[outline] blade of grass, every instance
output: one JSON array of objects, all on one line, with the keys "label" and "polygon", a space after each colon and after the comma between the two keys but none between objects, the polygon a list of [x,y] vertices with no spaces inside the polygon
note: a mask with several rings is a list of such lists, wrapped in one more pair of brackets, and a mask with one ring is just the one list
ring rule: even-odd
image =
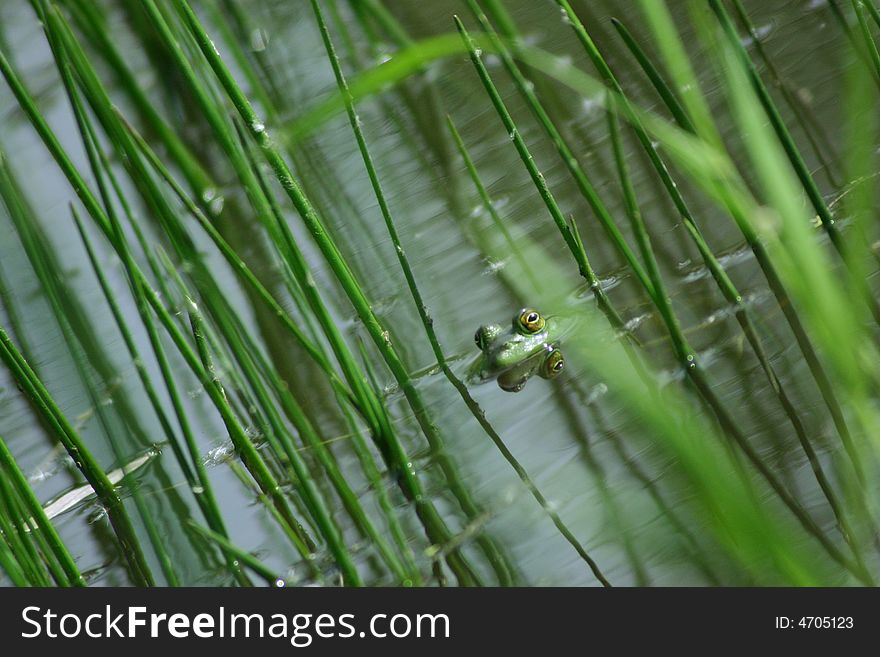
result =
[{"label": "blade of grass", "polygon": [[141,586],[152,585],[153,579],[131,521],[119,495],[94,457],[56,403],[49,392],[27,363],[4,330],[0,327],[0,356],[22,388],[35,405],[39,413],[44,416],[76,465],[93,488],[106,509],[124,557],[130,568],[130,572],[134,582]]},{"label": "blade of grass", "polygon": [[12,583],[18,587],[25,587],[32,585],[32,581],[19,562],[21,556],[21,552],[17,550],[10,543],[10,530],[5,529],[6,526],[5,517],[0,518],[0,526],[4,527],[4,531],[2,537],[0,537],[0,566],[7,575]]},{"label": "blade of grass", "polygon": [[111,37],[111,32],[100,4],[78,0],[63,0],[62,4],[69,9],[78,28],[94,44],[94,51],[105,59],[118,78],[121,86],[131,99],[152,133],[156,135],[168,151],[169,158],[179,167],[196,198],[203,199],[213,196],[216,187],[209,175],[169,123],[158,111],[155,104],[144,91]]},{"label": "blade of grass", "polygon": [[[443,452],[442,439],[421,396],[413,384],[388,334],[373,311],[361,288],[309,200],[305,195],[248,99],[235,81],[198,19],[185,1],[179,0],[175,5],[180,9],[192,35],[267,161],[311,234],[379,351],[401,388],[417,420],[433,451],[433,455],[444,472],[454,494],[468,516],[476,515],[475,506],[469,494],[458,479],[452,464]],[[443,522],[432,505],[426,507],[427,499],[416,495],[415,500],[421,516],[432,526],[442,531]],[[405,467],[397,474],[408,482],[407,486],[411,491],[421,488],[410,468]],[[474,578],[459,560],[460,556],[454,551],[449,554],[462,578]],[[398,444],[391,446],[397,454],[397,463],[409,463]],[[146,0],[148,7],[152,5],[152,0]]]},{"label": "blade of grass", "polygon": [[869,70],[876,85],[880,90],[880,73],[874,65],[871,54],[868,49],[867,44],[855,32],[851,26],[847,17],[836,0],[828,0],[827,6],[849,41],[853,47],[854,52]]},{"label": "blade of grass", "polygon": [[[756,355],[797,436],[802,449],[810,464],[817,482],[831,507],[843,535],[848,541],[851,534],[843,509],[828,479],[796,409],[769,360],[749,314],[742,302],[742,297],[736,288],[730,287],[728,292],[739,300],[735,315]],[[651,67],[646,72],[682,129],[695,132],[693,125],[683,109],[678,103],[674,93],[622,25],[615,23],[619,30],[644,67]],[[622,180],[625,165],[620,147],[616,117],[608,116],[613,123],[611,130],[612,137],[617,139],[615,146],[615,154]],[[626,201],[630,216],[637,212],[634,197]],[[634,192],[631,185],[624,185],[625,196],[631,196]],[[720,266],[713,257],[714,266]],[[854,550],[858,548],[851,544]]]},{"label": "blade of grass", "polygon": [[[222,323],[219,328],[269,420],[272,433],[282,445],[275,448],[285,456],[293,469],[294,484],[298,488],[316,520],[323,529],[323,533],[334,531],[327,539],[338,544],[336,549],[343,550],[338,529],[333,530],[329,512],[325,508],[294,443],[293,437],[286,429],[280,417],[280,411],[270,398],[269,392],[261,380],[266,379],[280,405],[297,430],[304,444],[317,456],[354,523],[366,538],[371,539],[387,564],[401,582],[410,576],[404,572],[403,566],[365,513],[360,503],[326,448],[325,443],[273,368],[259,353],[259,349],[230,309],[229,313],[219,318]],[[192,306],[191,294],[184,288],[184,293]],[[172,268],[171,262],[166,260],[166,267]],[[258,374],[257,369],[262,371],[263,375]]]},{"label": "blade of grass", "polygon": [[[87,365],[85,355],[95,353],[94,346],[97,341],[93,335],[92,327],[71,291],[64,283],[64,275],[58,262],[47,245],[48,241],[41,228],[10,169],[0,162],[0,192],[7,206],[23,245],[25,254],[36,274],[74,364],[75,369],[103,429],[104,434],[117,462],[124,462],[129,455],[123,452],[129,447],[119,445],[115,436],[139,433],[135,423],[128,423],[127,431],[121,425],[125,420],[119,415],[109,418],[89,370],[93,357]],[[176,585],[178,580],[164,547],[158,538],[152,518],[145,511],[144,501],[135,487],[131,492],[137,509],[169,584]],[[106,382],[107,372],[98,375]]]},{"label": "blade of grass", "polygon": [[22,574],[30,584],[43,587],[51,586],[52,577],[59,586],[65,585],[64,572],[57,573],[48,559],[42,558],[38,551],[35,535],[30,530],[28,514],[21,506],[18,498],[14,494],[8,481],[4,478],[0,480],[0,532],[2,532],[4,541],[8,544]]},{"label": "blade of grass", "polygon": [[[198,447],[169,366],[168,360],[157,338],[155,327],[150,318],[148,331],[154,338],[154,352],[183,436],[190,459],[194,466],[195,473],[189,471],[190,466],[168,421],[127,324],[99,263],[93,247],[87,235],[85,227],[75,208],[71,207],[72,214],[88,257],[105,298],[124,341],[143,385],[159,417],[164,418],[163,425],[166,429],[166,436],[199,506],[207,521],[217,531],[225,535],[226,531],[211,483],[200,455]],[[232,572],[237,574],[235,568],[231,568]]]},{"label": "blade of grass", "polygon": [[220,547],[223,552],[227,554],[229,558],[244,565],[265,580],[268,585],[274,587],[281,587],[285,585],[285,580],[278,575],[250,553],[235,545],[226,537],[200,525],[191,520],[187,521],[189,527],[201,536]]},{"label": "blade of grass", "polygon": [[[716,0],[710,0],[710,6],[721,24],[729,42],[749,72],[749,79],[763,107],[786,154],[817,214],[832,244],[839,253],[843,255],[842,239],[829,209],[823,198],[781,116],[754,65],[746,53],[724,6]],[[877,322],[880,323],[880,306],[873,297],[868,297],[867,302]]]},{"label": "blade of grass", "polygon": [[[633,459],[627,456],[619,439],[615,436],[613,442],[617,453],[638,482],[647,490],[661,512],[668,517],[675,530],[681,534],[695,552],[696,559],[709,581],[718,584],[720,580],[705,563],[693,535],[676,515],[674,511],[665,501],[657,488],[656,483],[649,475],[642,471]],[[475,166],[470,167],[466,166],[472,159],[453,121],[449,117],[448,125],[471,178],[476,188],[486,190]],[[503,278],[516,295],[526,298],[531,295],[522,291],[522,280],[517,271],[505,276],[506,267],[501,273]],[[545,262],[543,269],[543,276],[561,276],[561,274],[550,270]],[[585,407],[589,407],[586,391],[579,390],[580,398]],[[486,193],[485,202],[494,205],[494,201]],[[478,238],[476,242],[479,248],[486,248]],[[571,381],[571,385],[579,389],[578,381]]]},{"label": "blade of grass", "polygon": [[[739,292],[719,263],[712,250],[706,242],[678,188],[639,117],[628,100],[615,76],[596,47],[585,28],[566,0],[557,0],[565,12],[569,22],[591,60],[608,87],[615,92],[619,104],[667,190],[702,258],[725,297],[736,309],[735,315],[758,358],[767,377],[794,427],[802,426],[768,359]],[[745,217],[733,214],[760,264],[784,312],[813,376],[828,407],[843,442],[851,456],[853,452],[848,428],[838,400],[810,341],[804,330],[796,313],[792,311],[787,294],[761,244]],[[663,51],[676,77],[676,85],[690,90],[684,99],[693,118],[687,123],[700,130],[707,140],[717,148],[721,143],[713,124],[705,102],[692,92],[699,89],[689,63],[678,59],[686,56],[679,43],[671,43]],[[644,6],[656,31],[667,40],[677,40],[676,32],[667,14],[655,3]],[[809,442],[804,431],[798,431],[802,442]],[[852,457],[854,466],[858,470],[858,460]]]},{"label": "blade of grass", "polygon": [[515,63],[511,52],[500,39],[489,23],[487,18],[475,0],[467,0],[467,5],[493,45],[493,50],[499,54],[506,69],[513,79],[517,88],[528,104],[530,109],[556,148],[562,161],[575,181],[578,188],[602,226],[608,237],[642,285],[651,293],[651,283],[642,266],[629,246],[607,208],[602,202],[592,184],[568,143],[564,138],[537,97],[533,83],[527,80]]},{"label": "blade of grass", "polygon": [[67,583],[76,586],[85,586],[85,581],[77,566],[75,561],[62,539],[46,515],[40,503],[4,440],[0,436],[0,464],[6,473],[5,477],[12,482],[31,516],[34,527],[44,535],[55,557],[66,575]]},{"label": "blade of grass", "polygon": [[547,185],[530,152],[494,84],[481,58],[482,54],[458,17],[454,16],[456,26],[469,53],[471,61],[505,128],[532,180],[578,267],[579,272],[586,281],[600,308],[612,326],[624,335],[628,334],[624,323],[610,302],[593,270],[585,251],[567,222]]},{"label": "blade of grass", "polygon": [[826,150],[831,153],[834,160],[834,150],[821,126],[812,114],[808,105],[802,98],[792,91],[789,84],[783,79],[763,45],[762,39],[740,0],[732,0],[734,10],[740,22],[750,35],[754,47],[774,85],[780,92],[793,113],[830,183],[835,187],[840,187],[841,183],[831,167],[832,163],[825,155]]},{"label": "blade of grass", "polygon": [[[626,210],[631,222],[650,275],[654,281],[661,303],[661,309],[671,330],[678,334],[678,341],[685,340],[670,304],[653,251],[645,223],[642,217],[623,151],[617,114],[614,110],[607,113],[613,150],[621,186],[623,190]],[[784,391],[772,367],[768,373],[776,384],[774,388],[793,423],[799,442],[810,463],[814,476],[838,523],[840,531],[854,553],[860,570],[864,571],[865,567],[858,547],[853,541],[853,533],[842,506],[823,469],[822,465],[790,400]]]},{"label": "blade of grass", "polygon": [[[433,328],[433,321],[420,292],[407,256],[401,242],[367,145],[352,99],[347,95],[346,105],[350,123],[353,131],[392,243],[395,248],[400,266],[435,356],[446,377],[456,389],[473,415],[542,508],[550,517],[558,529],[586,563],[600,582],[606,586],[610,585],[595,562],[563,522],[531,480],[526,471],[505,445],[502,439],[488,421],[479,405],[472,399],[465,386],[451,371]],[[347,85],[332,43],[330,35],[317,2],[313,0],[312,5],[338,85],[344,96],[347,92]]]},{"label": "blade of grass", "polygon": [[[304,467],[296,451],[289,448],[286,452],[296,477],[294,484],[299,490],[310,512],[319,526],[330,550],[333,554],[347,584],[359,587],[362,582],[339,530],[324,505],[320,500],[320,496]],[[188,312],[192,326],[193,333],[204,367],[209,371],[213,371],[202,327],[203,321],[195,301],[188,298]],[[284,429],[275,409],[269,401],[262,405],[267,414],[273,430],[282,434]],[[258,379],[251,371],[249,378],[252,384],[257,384],[254,391],[258,398],[262,399],[266,398],[266,390],[258,383]],[[225,395],[220,379],[215,374],[212,378],[212,385],[216,387],[221,394]],[[249,364],[239,351],[240,364]],[[233,342],[229,345],[235,350],[238,346]],[[230,331],[224,331],[225,335],[230,336]]]}]

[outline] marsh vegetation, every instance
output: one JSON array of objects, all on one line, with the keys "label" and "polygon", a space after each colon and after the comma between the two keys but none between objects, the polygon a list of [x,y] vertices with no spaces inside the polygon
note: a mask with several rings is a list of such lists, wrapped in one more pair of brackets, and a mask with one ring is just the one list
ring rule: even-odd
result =
[{"label": "marsh vegetation", "polygon": [[[8,585],[875,585],[880,574],[877,246],[878,115],[880,14],[874,0],[637,0],[594,2],[574,0],[99,0],[8,0],[0,4],[0,581]],[[559,344],[565,369],[519,387],[521,370],[500,387],[468,376],[478,326],[507,323],[523,307],[571,322]]]}]

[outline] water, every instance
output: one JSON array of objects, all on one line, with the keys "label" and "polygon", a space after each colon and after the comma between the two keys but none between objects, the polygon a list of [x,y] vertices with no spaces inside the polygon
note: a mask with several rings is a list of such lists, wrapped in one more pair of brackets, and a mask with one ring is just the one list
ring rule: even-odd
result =
[{"label": "water", "polygon": [[[474,355],[472,336],[478,324],[504,320],[524,304],[555,312],[575,312],[589,297],[562,241],[466,57],[458,56],[432,66],[407,96],[392,93],[361,103],[357,112],[405,248],[445,353]],[[705,584],[711,581],[692,555],[702,551],[722,582],[748,582],[690,515],[684,490],[665,457],[640,436],[641,429],[596,378],[570,368],[554,383],[536,379],[515,396],[487,383],[470,391],[504,442],[557,513],[615,584]],[[75,197],[3,85],[0,89],[0,140],[66,273],[72,293],[89,313],[90,329],[108,361],[80,372],[4,210],[0,205],[0,325],[11,327],[37,370],[108,471],[121,466],[107,440],[111,434],[131,459],[156,445],[160,453],[122,483],[129,509],[133,482],[157,518],[183,583],[230,583],[221,559],[181,525],[183,517],[199,517],[193,497],[170,451],[97,286],[66,207]],[[299,149],[293,162],[303,186],[324,218],[411,372],[428,371],[416,380],[463,481],[485,513],[479,526],[502,546],[523,584],[596,585],[596,580],[486,435],[438,368],[406,287],[348,123],[339,115]],[[634,141],[626,144],[637,193],[677,312],[722,401],[732,408],[744,431],[827,529],[834,525],[789,426],[728,308]],[[832,149],[824,154],[835,165],[839,140],[840,62],[846,41],[824,4],[782,0],[745,1],[766,52],[794,94],[809,100],[807,112]],[[483,56],[563,213],[575,217],[596,271],[615,306],[638,334],[669,382],[682,378],[658,319],[495,58]],[[767,354],[820,446],[833,444],[833,430],[772,295],[736,227],[684,181],[678,181],[694,215],[759,323]],[[297,584],[309,575],[266,511],[229,468],[231,450],[224,428],[201,387],[178,358],[172,360],[210,477],[233,541]],[[328,387],[271,314],[246,294],[205,239],[204,255],[232,303],[332,449],[367,509],[378,519],[377,503],[354,458],[348,430]],[[286,102],[284,120],[295,119],[336,88],[308,3],[270,2],[251,8],[251,47],[270,61]],[[0,6],[1,35],[55,130],[83,172],[88,167],[44,38],[25,1],[13,0]],[[80,481],[3,370],[0,374],[0,431],[45,502],[75,489]],[[594,98],[582,99],[549,82],[556,99],[549,107],[614,217],[624,217],[603,115]],[[175,76],[159,77],[119,9],[112,5],[113,34],[156,104],[180,123],[198,157],[222,184],[232,173],[210,148],[187,100],[175,97]],[[86,498],[57,516],[59,531],[94,585],[124,584],[127,575],[111,544],[109,523]],[[631,95],[645,107],[661,109],[607,20],[621,18],[643,44],[647,35],[635,1],[572,3]],[[210,192],[218,200],[216,225],[275,292],[281,289],[281,272],[235,184]],[[454,531],[468,531],[389,375],[371,347],[367,348],[414,467]],[[511,258],[497,259],[496,233],[432,103],[452,115],[502,219],[538,274],[538,290],[526,280]],[[513,0],[506,3],[529,43],[558,54],[584,70],[591,70],[570,29],[548,3]],[[452,31],[451,13],[468,13],[456,0],[417,3],[393,0],[386,5],[415,39]],[[369,340],[302,226],[289,209],[292,226],[339,326],[349,338]],[[693,58],[724,138],[737,153],[737,137],[706,56]],[[349,523],[343,532],[366,582],[393,583]],[[102,243],[100,252],[127,317],[137,317],[121,267]],[[811,149],[802,147],[809,167],[830,199],[841,191],[827,179]],[[658,509],[655,493],[691,528],[689,543]],[[429,549],[412,513],[401,513],[415,551]],[[698,48],[681,3],[671,3],[689,45]],[[137,342],[147,354],[147,335],[135,321]],[[98,407],[89,396],[87,381],[104,394]],[[152,378],[162,380],[153,358],[145,359]],[[479,562],[473,540],[465,539],[465,552]],[[396,505],[406,506],[393,484],[387,485]],[[122,111],[131,110],[120,92]]]}]

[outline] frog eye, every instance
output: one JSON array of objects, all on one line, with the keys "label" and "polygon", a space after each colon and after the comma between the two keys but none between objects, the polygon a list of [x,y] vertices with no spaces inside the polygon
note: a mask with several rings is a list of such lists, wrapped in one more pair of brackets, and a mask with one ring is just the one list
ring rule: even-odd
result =
[{"label": "frog eye", "polygon": [[528,333],[537,333],[544,329],[545,321],[538,311],[528,308],[523,310],[522,310],[518,318],[519,325]]},{"label": "frog eye", "polygon": [[558,375],[564,369],[565,361],[562,352],[555,348],[547,357],[544,364],[546,378],[552,378]]},{"label": "frog eye", "polygon": [[474,342],[481,351],[487,350],[497,336],[501,334],[502,330],[501,325],[493,324],[479,326],[474,335]]}]

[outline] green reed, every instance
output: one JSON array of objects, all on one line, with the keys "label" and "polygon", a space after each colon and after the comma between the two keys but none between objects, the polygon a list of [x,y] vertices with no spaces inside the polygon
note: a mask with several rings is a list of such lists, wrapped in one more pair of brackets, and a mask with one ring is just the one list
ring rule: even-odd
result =
[{"label": "green reed", "polygon": [[[597,77],[530,44],[502,0],[465,1],[479,26],[421,38],[383,0],[316,0],[292,10],[314,13],[311,37],[323,44],[336,90],[301,106],[302,91],[288,79],[295,46],[262,42],[260,21],[279,9],[247,10],[235,0],[109,3],[33,0],[78,138],[74,145],[50,126],[45,96],[35,99],[0,44],[0,74],[79,203],[50,219],[80,238],[63,253],[12,181],[14,160],[0,155],[0,194],[14,234],[53,319],[69,372],[89,406],[87,431],[69,418],[77,411],[53,394],[63,372],[39,361],[39,334],[3,281],[2,312],[16,339],[0,332],[0,355],[39,431],[64,446],[108,513],[113,543],[133,584],[153,584],[156,567],[171,586],[203,577],[173,560],[180,533],[207,571],[235,584],[448,584],[529,584],[517,543],[507,548],[496,534],[496,509],[452,449],[463,421],[488,438],[543,514],[601,584],[656,581],[643,515],[628,503],[637,494],[659,516],[670,552],[710,583],[871,584],[877,576],[871,540],[879,513],[870,491],[877,475],[876,340],[870,320],[880,318],[872,287],[877,126],[871,116],[880,70],[876,36],[880,15],[872,2],[828,3],[857,65],[848,67],[841,167],[821,129],[759,41],[744,3],[732,0],[735,18],[756,43],[747,50],[724,2],[690,3],[673,15],[662,1],[642,2],[646,41],[613,24],[636,64],[613,72],[597,30],[566,0],[556,3]],[[464,245],[502,267],[497,276],[512,297],[542,306],[576,303],[580,323],[564,350],[581,379],[549,383],[584,467],[600,534],[588,542],[531,470],[530,454],[515,454],[497,416],[456,373],[458,357],[444,351],[448,316],[432,314],[428,269],[407,248],[408,216],[395,208],[396,178],[372,133],[382,121],[445,207]],[[744,342],[756,367],[742,385],[766,386],[783,420],[765,428],[801,454],[821,504],[808,503],[765,449],[769,444],[743,430],[740,414],[693,345],[683,318],[700,311],[662,272],[661,247],[625,147],[632,132],[646,165],[736,321],[730,339]],[[16,435],[0,426],[0,568],[13,585],[82,585],[84,566],[21,469]],[[549,259],[543,243],[502,216],[455,126],[460,108],[450,107],[451,92],[467,91],[468,105],[496,114],[531,185],[515,193],[550,214],[558,251]],[[788,379],[758,310],[745,301],[753,287],[727,271],[695,209],[703,199],[713,205],[712,221],[731,221],[744,237],[808,367],[805,387]],[[138,448],[168,445],[174,471],[156,488],[130,476],[132,512],[107,476],[99,438],[121,466]],[[220,483],[229,478],[286,550],[247,547]],[[363,167],[369,187],[342,178],[319,129],[343,112],[350,128],[340,139]],[[830,204],[786,122],[792,114],[832,187],[847,180],[846,192]],[[607,251],[623,265],[613,275],[631,277],[638,305],[626,305],[595,267]],[[397,326],[372,290],[381,279],[402,292],[414,323]],[[547,182],[545,151],[557,158],[588,217],[566,217],[562,182]],[[158,78],[151,90],[114,32],[121,17]],[[745,157],[735,156],[709,96],[704,75],[713,76]],[[585,97],[601,99],[608,123],[585,126],[566,105]],[[657,112],[644,110],[623,87],[645,78],[664,104]],[[528,136],[500,81],[503,73],[540,130]],[[658,318],[662,339],[643,342],[635,315],[646,307]],[[232,441],[233,452],[212,470],[204,453],[217,439]],[[378,246],[363,259],[358,239],[387,235],[397,260]],[[419,341],[405,339],[411,325],[436,364],[415,373]],[[564,300],[579,273],[596,304]],[[698,63],[680,33],[689,26],[710,57]],[[94,328],[104,319],[121,339],[119,348],[102,344]],[[65,262],[88,261],[86,279],[68,284]],[[486,222],[465,221],[464,198],[485,207]],[[588,381],[607,385],[608,412],[596,405]],[[826,443],[817,417],[826,414],[841,440]],[[797,393],[815,382],[819,404],[808,410]],[[93,286],[99,301],[85,312],[80,287]],[[597,167],[587,163],[585,144],[608,155]],[[671,359],[678,367],[671,377],[657,371],[657,358]],[[509,142],[483,126],[480,145]],[[115,388],[121,360],[135,375]],[[809,222],[814,212],[829,243],[819,241]],[[360,191],[375,199],[377,212],[363,212]],[[613,548],[628,572],[603,563]],[[485,95],[473,94],[466,56]],[[623,200],[619,218],[610,202],[615,194]],[[622,417],[638,428],[618,434]],[[661,461],[640,460],[647,448]]]}]

